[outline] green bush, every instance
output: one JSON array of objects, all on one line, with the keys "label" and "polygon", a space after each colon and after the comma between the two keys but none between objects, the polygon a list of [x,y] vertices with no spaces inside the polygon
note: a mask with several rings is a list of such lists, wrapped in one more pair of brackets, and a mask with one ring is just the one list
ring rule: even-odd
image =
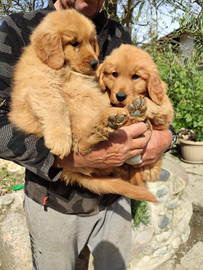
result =
[{"label": "green bush", "polygon": [[181,128],[191,129],[198,134],[197,141],[203,141],[203,70],[197,70],[198,62],[199,58],[199,54],[185,58],[172,51],[169,45],[169,49],[162,52],[157,55],[155,61],[157,64],[162,78],[168,85],[168,94],[173,104],[175,112],[175,116],[172,124],[176,131],[177,132]]}]

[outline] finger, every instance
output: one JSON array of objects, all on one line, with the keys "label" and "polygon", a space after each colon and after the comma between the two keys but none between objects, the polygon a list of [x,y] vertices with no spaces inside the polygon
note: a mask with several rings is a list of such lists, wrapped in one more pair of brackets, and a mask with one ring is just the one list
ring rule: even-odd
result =
[{"label": "finger", "polygon": [[126,126],[119,129],[121,129],[125,131],[126,133],[127,131],[127,134],[133,138],[139,137],[141,135],[146,132],[148,128],[147,127],[145,123],[144,122],[140,122],[140,123],[133,124],[129,126]]},{"label": "finger", "polygon": [[149,130],[146,131],[139,136],[137,137],[140,138],[144,138],[148,141],[147,142],[150,140],[152,132]]},{"label": "finger", "polygon": [[134,146],[133,144],[132,150],[142,150],[142,152],[143,152],[147,145],[149,141],[151,136],[151,132],[149,131],[147,131],[145,132],[139,136],[135,138],[133,138],[132,143],[133,141]]},{"label": "finger", "polygon": [[141,167],[148,164],[152,163],[152,161],[146,159],[145,156],[145,152],[146,148],[151,136],[151,132],[150,131],[146,131],[146,132],[138,137],[139,138],[134,139],[135,142],[136,140],[136,144],[139,145],[140,149],[138,149],[135,145],[135,150],[131,152],[132,157],[131,157],[124,162],[127,163],[127,164],[135,166],[137,169],[137,167]]}]

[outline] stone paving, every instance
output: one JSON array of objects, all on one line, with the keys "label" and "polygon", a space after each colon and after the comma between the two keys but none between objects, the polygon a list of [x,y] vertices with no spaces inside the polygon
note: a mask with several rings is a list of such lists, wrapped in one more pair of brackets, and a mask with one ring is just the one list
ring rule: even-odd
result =
[{"label": "stone paving", "polygon": [[[167,190],[171,190],[171,185],[162,181],[161,186],[168,186],[169,189],[161,187],[162,198],[164,204],[172,208],[166,213],[164,209],[159,209],[159,213],[156,217],[157,226],[150,231],[150,228],[139,228],[140,231],[148,230],[148,235],[144,232],[145,238],[141,238],[137,232],[134,232],[133,239],[138,241],[132,245],[132,252],[131,261],[128,269],[137,270],[148,270],[152,269],[159,270],[203,270],[203,237],[193,245],[192,244],[182,257],[177,260],[177,255],[174,251],[168,252],[169,249],[166,248],[166,242],[173,243],[173,248],[179,249],[182,243],[187,241],[189,234],[189,228],[188,224],[192,211],[191,204],[201,207],[203,207],[202,193],[203,191],[203,164],[188,164],[181,161],[180,158],[167,153],[164,159],[165,168],[175,174],[178,179],[184,179],[180,186],[185,184],[183,195],[182,197],[180,189],[177,196],[170,198],[171,194],[167,194]],[[0,270],[31,270],[31,259],[29,245],[29,238],[25,223],[25,218],[22,205],[23,201],[23,190],[0,197]],[[177,220],[181,213],[183,217],[178,221],[184,228],[184,232],[178,235],[171,226],[171,220]],[[141,260],[145,263],[146,267],[141,262],[139,267],[137,260],[135,266],[133,260],[137,259],[136,252],[133,252],[133,247],[136,247],[138,242],[140,243],[139,252],[142,256]],[[85,256],[80,259],[76,270],[87,270],[87,263],[88,251]],[[159,265],[156,266],[149,263],[152,259],[157,261]],[[89,262],[89,266],[88,270],[93,270],[92,261],[92,257]],[[162,220],[161,227],[158,225],[160,220],[163,216],[168,216]],[[143,249],[143,243],[148,243],[147,249]],[[156,247],[162,243],[162,250]],[[154,253],[149,254],[151,246]],[[178,211],[177,213],[172,215],[172,211]],[[153,183],[150,188],[154,190]],[[176,166],[171,166],[175,162]],[[148,257],[152,258],[150,261]],[[2,213],[7,213],[6,215]]]}]

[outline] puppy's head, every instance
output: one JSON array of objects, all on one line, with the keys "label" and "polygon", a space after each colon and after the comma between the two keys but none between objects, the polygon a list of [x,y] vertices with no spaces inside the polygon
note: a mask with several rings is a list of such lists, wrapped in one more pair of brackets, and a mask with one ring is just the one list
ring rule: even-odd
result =
[{"label": "puppy's head", "polygon": [[113,50],[110,56],[107,57],[104,62],[100,66],[97,72],[99,79],[100,84],[102,91],[108,91],[110,98],[112,104],[123,107],[136,96],[140,94],[147,96],[157,104],[160,105],[162,104],[163,98],[166,92],[166,85],[159,76],[158,70],[151,56],[146,52],[132,45],[122,45],[118,48]]},{"label": "puppy's head", "polygon": [[31,36],[31,44],[34,48],[38,57],[46,65],[53,69],[58,70],[67,65],[69,66],[71,70],[84,74],[91,74],[98,66],[98,62],[99,48],[96,39],[96,35],[95,28],[92,22],[84,16],[73,9],[58,11],[54,11],[48,14],[40,24],[36,28]]}]

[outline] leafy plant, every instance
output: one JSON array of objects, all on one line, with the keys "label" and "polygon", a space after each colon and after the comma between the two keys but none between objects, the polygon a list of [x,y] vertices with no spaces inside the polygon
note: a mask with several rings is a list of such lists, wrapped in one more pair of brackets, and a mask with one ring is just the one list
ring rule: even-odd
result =
[{"label": "leafy plant", "polygon": [[172,124],[176,131],[179,131],[179,129],[184,128],[191,130],[198,134],[197,141],[203,141],[203,71],[197,69],[199,58],[198,49],[195,54],[185,58],[179,54],[173,52],[169,45],[167,50],[165,49],[162,54],[161,52],[156,59],[159,68],[161,77],[168,85],[168,94],[173,104],[175,112],[175,116]]},{"label": "leafy plant", "polygon": [[133,228],[134,228],[138,227],[140,223],[147,225],[150,223],[150,216],[148,210],[148,206],[147,202],[143,201],[137,201],[132,199],[131,202],[131,210],[132,214]]}]

